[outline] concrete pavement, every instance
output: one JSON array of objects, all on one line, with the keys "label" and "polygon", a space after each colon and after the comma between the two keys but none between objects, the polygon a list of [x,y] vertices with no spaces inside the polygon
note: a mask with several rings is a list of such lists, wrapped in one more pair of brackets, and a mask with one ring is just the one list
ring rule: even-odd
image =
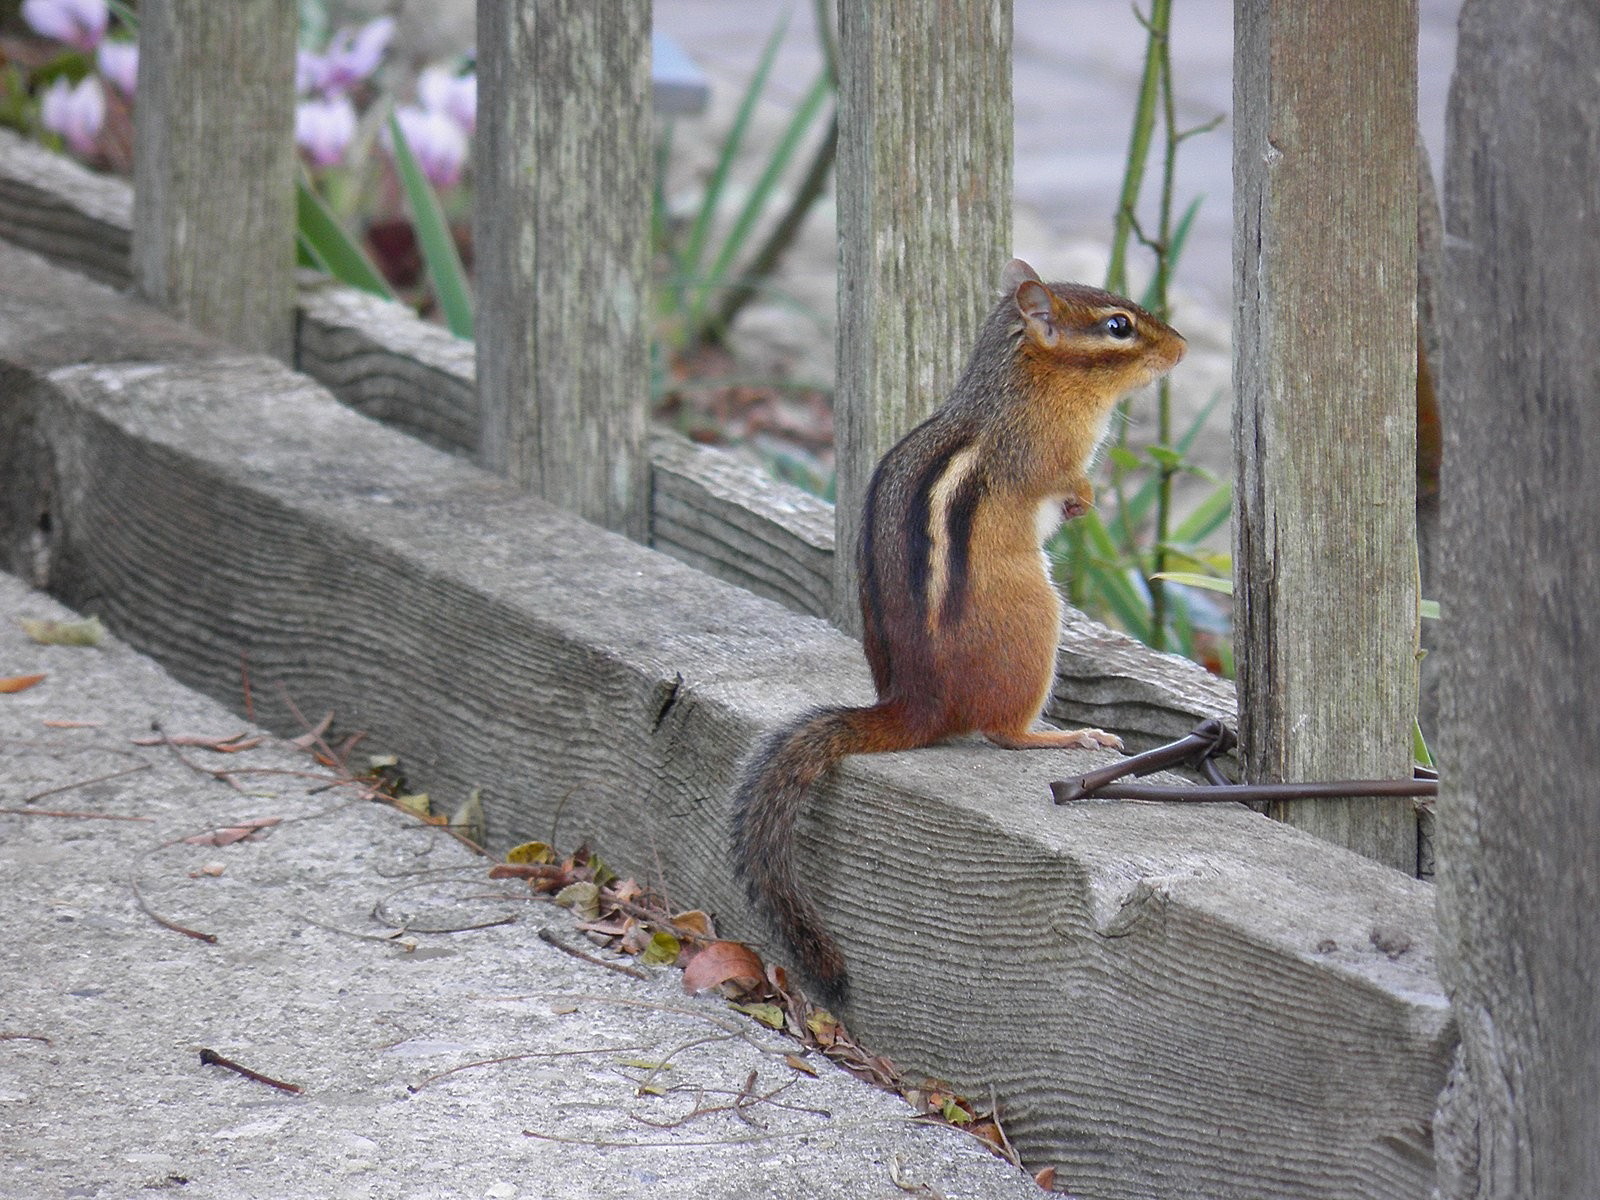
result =
[{"label": "concrete pavement", "polygon": [[[6,916],[0,948],[0,1196],[8,1200],[118,1200],[165,1194],[220,1200],[330,1198],[792,1197],[813,1200],[924,1195],[1031,1198],[1042,1194],[1028,1178],[956,1130],[915,1125],[908,1105],[814,1056],[815,1079],[785,1063],[797,1046],[715,1001],[684,996],[678,970],[653,967],[644,983],[563,954],[537,938],[540,928],[603,957],[572,928],[572,916],[515,881],[489,882],[485,860],[415,818],[331,788],[307,754],[273,740],[238,753],[134,743],[157,726],[172,737],[251,734],[246,723],[112,640],[98,648],[40,647],[23,635],[15,617],[68,617],[63,607],[0,573],[0,677],[44,673],[38,686],[0,697],[0,896]],[[303,1091],[295,1095],[200,1061],[202,1047]],[[278,822],[229,845],[192,844],[181,840],[270,818]],[[737,1114],[728,1107],[754,1073],[755,1093],[782,1092]],[[238,790],[205,772],[236,769]],[[157,921],[216,938],[208,943]]]}]

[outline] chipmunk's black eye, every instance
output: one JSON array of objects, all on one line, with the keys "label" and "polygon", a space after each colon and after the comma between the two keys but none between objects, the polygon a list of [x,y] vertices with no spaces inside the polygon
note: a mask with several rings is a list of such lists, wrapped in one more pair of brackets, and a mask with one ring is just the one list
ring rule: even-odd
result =
[{"label": "chipmunk's black eye", "polygon": [[1134,326],[1130,317],[1125,314],[1117,313],[1103,319],[1100,323],[1101,330],[1111,337],[1120,340],[1125,340],[1133,336]]}]

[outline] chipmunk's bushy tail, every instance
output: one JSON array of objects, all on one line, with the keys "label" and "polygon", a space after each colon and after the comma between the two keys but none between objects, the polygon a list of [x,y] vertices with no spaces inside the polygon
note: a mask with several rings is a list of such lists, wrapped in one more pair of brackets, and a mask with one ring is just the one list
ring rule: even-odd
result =
[{"label": "chipmunk's bushy tail", "polygon": [[847,755],[908,749],[924,743],[910,732],[898,704],[888,703],[865,707],[831,707],[809,711],[767,738],[746,767],[734,797],[732,851],[736,872],[744,881],[752,901],[768,909],[780,933],[831,1004],[847,999],[849,982],[845,959],[800,882],[795,866],[793,840],[796,823],[810,786],[824,773]]}]

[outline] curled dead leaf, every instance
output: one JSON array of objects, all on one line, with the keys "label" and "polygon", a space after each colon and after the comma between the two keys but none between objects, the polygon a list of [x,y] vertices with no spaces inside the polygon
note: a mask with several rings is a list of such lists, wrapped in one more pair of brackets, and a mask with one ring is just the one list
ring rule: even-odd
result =
[{"label": "curled dead leaf", "polygon": [[683,985],[686,992],[693,994],[717,987],[726,982],[735,981],[745,985],[754,985],[763,978],[762,962],[757,954],[742,942],[718,941],[704,946],[685,967]]},{"label": "curled dead leaf", "polygon": [[820,1046],[826,1048],[834,1044],[839,1038],[843,1031],[839,1021],[827,1009],[813,1009],[805,1018],[806,1027]]},{"label": "curled dead leaf", "polygon": [[431,816],[431,801],[428,793],[416,793],[397,796],[394,801],[397,807],[414,816],[425,819]]},{"label": "curled dead leaf", "polygon": [[1034,1176],[1035,1183],[1043,1189],[1049,1191],[1055,1189],[1057,1173],[1055,1166],[1048,1166],[1038,1171]]},{"label": "curled dead leaf", "polygon": [[785,1062],[794,1069],[813,1077],[818,1077],[818,1071],[799,1055],[790,1053],[785,1055]]},{"label": "curled dead leaf", "polygon": [[517,845],[507,852],[505,861],[509,864],[552,864],[556,862],[554,849],[544,842],[532,841]]},{"label": "curled dead leaf", "polygon": [[571,884],[561,890],[555,897],[555,902],[560,905],[571,908],[583,919],[594,920],[599,914],[599,889],[593,882],[580,882]]},{"label": "curled dead leaf", "polygon": [[783,1029],[785,1022],[785,1014],[778,1005],[764,1003],[736,1004],[729,1006],[735,1011],[744,1013],[773,1029]]},{"label": "curled dead leaf", "polygon": [[507,863],[496,865],[490,868],[488,875],[489,879],[501,879],[514,878],[547,880],[562,878],[567,874],[562,867],[547,863]]},{"label": "curled dead leaf", "polygon": [[30,639],[39,644],[70,646],[97,646],[103,639],[105,630],[98,617],[91,616],[83,619],[66,620],[19,618],[19,624]]},{"label": "curled dead leaf", "polygon": [[639,956],[641,962],[658,965],[671,965],[677,961],[681,950],[681,944],[678,938],[664,931],[656,931]]},{"label": "curled dead leaf", "polygon": [[230,845],[248,838],[261,830],[279,824],[281,817],[251,819],[242,821],[230,826],[218,828],[180,840],[184,844],[220,847]]},{"label": "curled dead leaf", "polygon": [[713,938],[715,935],[711,919],[708,914],[701,910],[691,910],[674,915],[670,918],[673,925],[681,931],[704,938]]}]

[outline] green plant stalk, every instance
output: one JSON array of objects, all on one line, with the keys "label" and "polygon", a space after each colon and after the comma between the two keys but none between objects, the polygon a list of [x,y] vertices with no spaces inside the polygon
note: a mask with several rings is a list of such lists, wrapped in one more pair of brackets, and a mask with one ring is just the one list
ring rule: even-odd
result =
[{"label": "green plant stalk", "polygon": [[[1135,211],[1142,187],[1155,125],[1159,91],[1160,55],[1155,29],[1169,25],[1171,0],[1152,0],[1151,17],[1138,19],[1146,26],[1148,37],[1139,93],[1114,223],[1110,257],[1105,282],[1105,289],[1119,295],[1127,293],[1126,260],[1128,244],[1135,225]],[[1130,406],[1125,400],[1118,405],[1117,446],[1126,446]],[[1125,468],[1113,461],[1110,472],[1112,490],[1121,506],[1124,497]],[[1123,553],[1133,559],[1138,559],[1138,547],[1131,528],[1124,528]]]},{"label": "green plant stalk", "polygon": [[702,286],[697,292],[689,323],[691,330],[699,330],[707,324],[706,309],[710,302],[710,290],[728,278],[747,240],[778,181],[794,157],[804,133],[809,129],[831,89],[825,70],[815,82],[797,109],[718,250]]},{"label": "green plant stalk", "polygon": [[[1148,41],[1138,100],[1115,221],[1110,260],[1106,277],[1106,290],[1122,294],[1126,292],[1126,251],[1133,224],[1133,215],[1142,186],[1144,172],[1155,122],[1160,53],[1154,36]],[[1151,15],[1146,23],[1147,29],[1166,29],[1170,23],[1171,0],[1153,0]]]},{"label": "green plant stalk", "polygon": [[[1170,56],[1170,6],[1158,15],[1152,10],[1150,40],[1157,53],[1163,114],[1164,136],[1161,191],[1155,251],[1155,315],[1165,322],[1171,318],[1168,291],[1170,267],[1169,258],[1174,177],[1179,138],[1176,127]],[[1168,604],[1166,586],[1158,575],[1167,568],[1167,547],[1170,528],[1174,467],[1164,459],[1158,463],[1156,524],[1151,568],[1147,580],[1151,601],[1152,649],[1165,650]],[[1169,377],[1163,377],[1157,387],[1158,441],[1163,447],[1171,444],[1171,393]]]},{"label": "green plant stalk", "polygon": [[810,211],[825,190],[835,162],[838,138],[838,119],[836,110],[830,120],[828,129],[787,209],[741,275],[740,282],[729,291],[713,315],[701,327],[696,336],[709,340],[721,340],[741,310],[757,294],[761,284],[773,271],[796,239]]},{"label": "green plant stalk", "polygon": [[421,171],[397,119],[391,113],[389,125],[394,147],[396,165],[411,211],[419,245],[428,275],[448,328],[457,336],[469,340],[473,337],[473,312],[470,286],[435,192]]},{"label": "green plant stalk", "polygon": [[687,242],[676,264],[679,275],[692,281],[699,278],[711,228],[720,199],[726,187],[733,161],[737,154],[787,28],[787,14],[766,44],[756,70],[742,99],[733,124],[723,144]]},{"label": "green plant stalk", "polygon": [[386,299],[396,298],[386,281],[359,244],[349,236],[322,198],[315,190],[303,170],[296,186],[297,220],[297,244],[318,269],[345,283]]}]

